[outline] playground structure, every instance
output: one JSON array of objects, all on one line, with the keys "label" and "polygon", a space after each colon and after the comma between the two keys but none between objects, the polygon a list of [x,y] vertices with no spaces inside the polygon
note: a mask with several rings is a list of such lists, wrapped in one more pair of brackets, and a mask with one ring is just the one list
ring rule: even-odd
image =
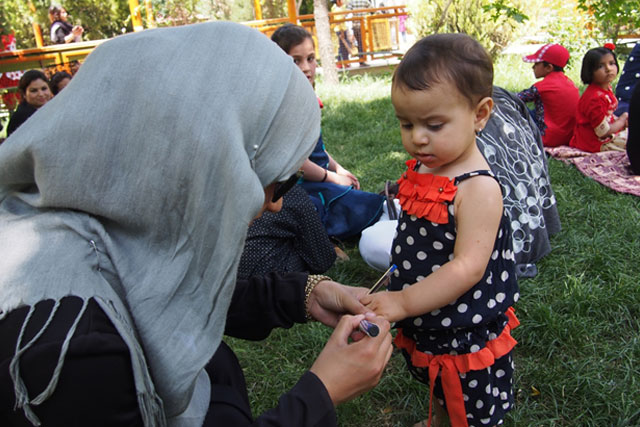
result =
[{"label": "playground structure", "polygon": [[[333,29],[335,25],[345,22],[350,26],[359,24],[362,35],[362,53],[356,54],[349,60],[340,62],[341,66],[368,60],[390,58],[400,56],[399,45],[401,35],[399,29],[399,17],[406,14],[406,7],[402,5],[329,13],[329,19],[332,30],[332,39],[335,53],[338,49],[338,39]],[[44,46],[40,28],[34,24],[34,33],[37,47],[18,50],[7,50],[0,52],[0,74],[33,69],[42,69],[50,76],[57,71],[66,71],[73,74],[84,59],[97,46],[107,40],[96,40],[74,43]],[[270,36],[279,26],[289,22],[303,26],[312,34],[317,43],[314,15],[296,15],[295,0],[287,0],[288,16],[283,18],[267,19],[258,19],[242,23]],[[137,0],[129,0],[133,27],[135,32],[144,30],[141,11],[146,10],[147,29],[156,27],[150,0],[145,0],[142,8]],[[15,106],[3,102],[0,106],[0,116],[6,116]],[[12,94],[16,92],[16,87],[0,88],[0,95]],[[254,0],[255,14],[256,18],[262,17],[259,0]],[[1,99],[10,99],[3,95]]]}]

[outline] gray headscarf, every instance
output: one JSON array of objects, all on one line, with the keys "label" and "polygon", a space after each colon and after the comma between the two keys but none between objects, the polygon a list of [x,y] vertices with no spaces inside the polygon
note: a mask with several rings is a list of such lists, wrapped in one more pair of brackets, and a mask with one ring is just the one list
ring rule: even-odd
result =
[{"label": "gray headscarf", "polygon": [[[204,367],[220,343],[248,224],[264,202],[263,187],[292,175],[310,153],[319,135],[320,113],[312,87],[286,54],[265,36],[243,25],[219,22],[148,31],[122,36],[103,43],[90,55],[68,87],[43,107],[0,146],[0,319],[11,310],[49,298],[58,301],[66,295],[97,299],[131,349],[134,375],[145,425],[162,425],[199,425],[203,409],[187,423],[173,422],[193,404],[194,390]],[[45,400],[54,391],[59,369],[48,388],[39,396],[30,396],[19,375],[19,356],[32,343],[19,343],[11,368],[18,404],[34,423],[38,420],[29,407]]]}]

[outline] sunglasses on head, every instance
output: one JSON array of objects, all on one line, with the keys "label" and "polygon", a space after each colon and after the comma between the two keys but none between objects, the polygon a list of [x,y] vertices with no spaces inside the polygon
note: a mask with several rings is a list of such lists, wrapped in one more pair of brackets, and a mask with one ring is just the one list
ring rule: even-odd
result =
[{"label": "sunglasses on head", "polygon": [[277,202],[281,198],[294,186],[303,175],[304,173],[301,169],[288,178],[286,181],[276,183],[272,200],[273,203]]}]

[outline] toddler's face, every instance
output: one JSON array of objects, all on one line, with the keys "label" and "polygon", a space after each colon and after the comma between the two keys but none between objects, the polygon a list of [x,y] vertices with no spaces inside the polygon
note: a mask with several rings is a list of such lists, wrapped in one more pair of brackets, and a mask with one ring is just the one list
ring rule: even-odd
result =
[{"label": "toddler's face", "polygon": [[435,169],[459,160],[465,156],[475,146],[476,112],[469,102],[458,90],[455,85],[447,82],[437,84],[427,90],[414,91],[395,84],[392,89],[392,102],[401,127],[401,136],[403,145],[406,151],[429,169]]},{"label": "toddler's face", "polygon": [[305,75],[311,84],[314,85],[317,64],[316,60],[315,49],[312,40],[307,37],[303,42],[291,48],[288,54],[293,58],[294,62],[301,70]]}]

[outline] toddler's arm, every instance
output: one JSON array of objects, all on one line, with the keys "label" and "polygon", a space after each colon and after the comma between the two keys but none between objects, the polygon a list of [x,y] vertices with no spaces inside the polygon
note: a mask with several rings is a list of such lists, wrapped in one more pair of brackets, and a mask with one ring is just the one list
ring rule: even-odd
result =
[{"label": "toddler's arm", "polygon": [[481,280],[486,270],[495,242],[502,214],[502,195],[498,184],[492,177],[478,176],[463,182],[459,185],[455,203],[457,234],[454,250],[454,259],[446,263],[420,281],[402,291],[382,293],[364,296],[361,301],[369,309],[393,322],[409,317],[425,314],[450,303],[459,297]]}]

